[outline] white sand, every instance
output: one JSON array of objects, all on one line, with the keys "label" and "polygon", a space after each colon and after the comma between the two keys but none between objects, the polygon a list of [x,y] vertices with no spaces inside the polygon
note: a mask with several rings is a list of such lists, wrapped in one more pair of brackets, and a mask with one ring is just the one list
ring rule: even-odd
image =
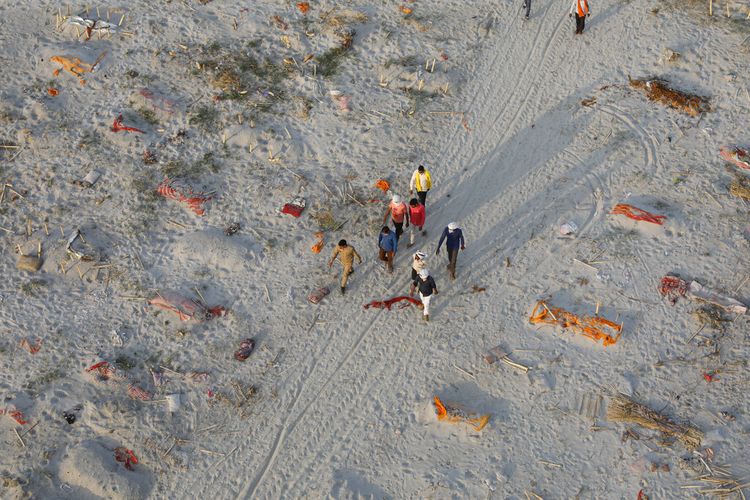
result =
[{"label": "white sand", "polygon": [[[1,416],[0,498],[277,498],[281,497],[468,498],[635,498],[641,489],[653,498],[699,498],[697,490],[680,489],[698,473],[680,466],[691,453],[678,444],[665,448],[654,433],[636,427],[642,439],[621,442],[624,425],[605,421],[607,392],[620,391],[701,429],[717,464],[728,464],[738,478],[748,471],[747,319],[737,316],[720,331],[701,327],[691,314],[699,305],[682,299],[673,307],[656,292],[661,276],[675,272],[748,302],[746,203],[728,194],[731,171],[717,155],[721,144],[748,145],[747,6],[735,2],[730,20],[719,3],[710,19],[702,3],[594,2],[585,35],[574,38],[567,2],[533,1],[531,20],[521,19],[521,1],[340,2],[312,0],[307,24],[292,2],[152,2],[98,6],[100,17],[123,23],[118,34],[85,42],[71,28],[55,31],[58,3],[38,1],[0,3],[3,68],[0,84],[0,140],[21,147],[0,150],[0,174],[23,199],[6,190],[0,208],[3,283],[0,290],[0,408],[18,408],[29,424]],[[376,258],[376,237],[385,207],[373,182],[386,177],[403,196],[412,170],[421,162],[429,167],[436,185],[428,196],[427,237],[397,254],[395,274],[386,276]],[[429,325],[414,307],[364,310],[361,305],[407,292],[411,250],[433,251],[442,228],[454,219],[464,228],[468,247],[459,257],[458,280],[448,280],[443,255],[428,257],[439,288]],[[622,339],[611,347],[527,321],[534,303],[540,298],[579,314],[599,314],[624,323]],[[240,99],[214,102],[211,61],[231,64],[240,50],[280,68],[287,57],[292,70],[272,85],[247,70],[237,90],[248,92]],[[628,78],[666,77],[678,88],[711,97],[712,111],[696,119],[658,105],[626,86]],[[145,303],[161,289],[227,306],[229,315],[200,324],[186,323]],[[352,50],[332,76],[322,77],[304,57],[336,47],[340,40],[327,24],[344,9],[368,16],[356,23]],[[165,174],[191,172],[195,189],[216,192],[204,217],[152,193]],[[437,422],[431,403],[434,395],[492,417],[483,432]],[[344,298],[338,294],[338,263],[330,273],[325,265],[336,241],[344,236],[363,256]],[[118,361],[130,381],[155,394],[150,402],[130,399],[121,383],[98,383],[85,369],[99,360]],[[662,228],[607,214],[616,203],[629,203],[669,217]],[[84,86],[48,59],[59,54],[90,63],[107,52]],[[310,252],[318,226],[310,214],[327,206],[342,229],[328,233],[322,254]],[[499,343],[531,370],[527,375],[502,363],[488,367],[481,354]],[[65,255],[65,237],[79,227],[94,261],[79,263]],[[40,242],[45,262],[37,274],[16,270],[17,248],[34,255]],[[300,219],[278,213],[283,204],[299,193],[309,206]],[[131,448],[140,461],[131,472],[113,459],[115,446]],[[578,415],[582,397],[606,396],[596,418]],[[241,339],[255,337],[257,349],[245,363],[232,359]],[[308,304],[307,293],[324,284],[335,291],[318,305]],[[94,168],[103,175],[89,190],[71,184]],[[216,121],[202,128],[193,119],[200,108],[219,111]],[[120,112],[125,123],[146,133],[109,131]],[[580,226],[575,237],[562,237],[557,228],[569,220]],[[76,423],[67,425],[61,412],[82,404]],[[182,407],[169,413],[164,397],[180,393]],[[156,388],[148,369],[163,370],[169,382]],[[18,346],[23,338],[43,343],[35,355]],[[332,90],[350,98],[351,112],[341,111]],[[168,101],[150,101],[138,93],[145,86]],[[675,63],[662,60],[666,47],[683,54]],[[243,226],[234,237],[222,233],[231,221]],[[178,374],[209,372],[205,383]],[[159,163],[144,165],[145,149],[153,151]],[[670,472],[651,472],[651,463],[670,465]],[[718,370],[718,381],[707,383],[702,374]],[[136,110],[151,109],[152,125]],[[289,29],[280,29],[271,18],[277,14]],[[729,423],[718,415],[724,410],[737,418]],[[355,192],[363,206],[338,191]],[[596,261],[594,270],[573,260]],[[422,85],[421,94],[399,90]],[[399,5],[415,10],[406,19]],[[251,385],[258,394],[242,400]]]}]

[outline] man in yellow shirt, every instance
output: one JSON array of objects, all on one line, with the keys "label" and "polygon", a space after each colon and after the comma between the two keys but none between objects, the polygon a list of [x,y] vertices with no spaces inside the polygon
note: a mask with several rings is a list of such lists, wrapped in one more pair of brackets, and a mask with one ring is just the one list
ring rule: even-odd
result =
[{"label": "man in yellow shirt", "polygon": [[342,239],[335,248],[328,264],[329,269],[332,267],[334,260],[338,257],[342,265],[341,288],[341,294],[344,295],[349,275],[353,273],[353,265],[355,256],[358,260],[358,263],[362,263],[361,256],[356,251],[353,246],[349,246],[346,240]]},{"label": "man in yellow shirt", "polygon": [[426,206],[426,199],[427,193],[432,187],[430,172],[422,165],[419,165],[418,169],[414,171],[410,181],[410,189],[409,193],[412,194],[416,188],[418,199],[422,205]]}]

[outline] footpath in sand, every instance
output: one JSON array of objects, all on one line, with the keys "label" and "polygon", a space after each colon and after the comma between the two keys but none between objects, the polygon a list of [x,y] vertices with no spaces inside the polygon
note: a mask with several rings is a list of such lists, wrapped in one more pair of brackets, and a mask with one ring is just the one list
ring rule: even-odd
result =
[{"label": "footpath in sand", "polygon": [[[9,61],[0,87],[2,132],[0,216],[4,284],[0,293],[0,411],[2,497],[91,498],[321,498],[699,498],[708,493],[740,497],[748,471],[747,320],[737,309],[686,284],[692,281],[748,304],[747,174],[718,156],[721,146],[750,146],[746,10],[739,4],[708,18],[703,4],[595,2],[583,36],[574,37],[568,2],[533,2],[531,19],[523,20],[518,2],[308,3],[260,1],[244,9],[227,2],[135,2],[124,9],[62,7],[37,0],[20,6],[3,5],[0,38]],[[393,276],[385,273],[375,254],[387,197],[373,183],[387,178],[394,193],[406,196],[410,174],[420,162],[431,170],[435,187],[428,196],[426,236],[398,252]],[[362,305],[407,293],[411,252],[424,249],[439,289],[428,325],[416,308],[366,309]],[[693,116],[650,99],[628,80],[658,77],[687,94],[709,97],[710,110]],[[608,347],[567,328],[528,321],[538,301],[552,324],[570,314],[611,319],[622,334]],[[325,265],[338,239],[346,238],[363,257],[344,296],[337,294],[338,264],[330,272]],[[455,282],[447,277],[444,254],[434,255],[440,231],[456,220],[467,237]],[[174,294],[228,310],[205,322],[186,321],[147,302],[174,302]],[[482,430],[437,419],[433,398],[490,417]],[[618,203],[665,216],[659,225],[611,213]],[[73,15],[109,20],[112,32],[99,34],[70,24]],[[280,213],[281,206],[299,196],[307,203],[300,219]],[[242,340],[252,336],[257,347],[245,362],[232,357]],[[17,269],[20,256],[40,255],[39,271]],[[335,291],[317,304],[308,303],[307,294],[324,285]],[[498,345],[508,358],[487,364],[485,352]],[[309,251],[323,230],[322,253]]]}]

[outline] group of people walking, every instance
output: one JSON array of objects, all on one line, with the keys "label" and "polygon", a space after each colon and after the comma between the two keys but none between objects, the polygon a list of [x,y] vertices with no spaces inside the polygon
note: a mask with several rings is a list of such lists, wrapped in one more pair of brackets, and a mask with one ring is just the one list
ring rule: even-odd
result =
[{"label": "group of people walking", "polygon": [[[418,235],[425,236],[426,208],[427,195],[432,187],[431,173],[421,164],[413,173],[409,185],[409,194],[413,196],[407,204],[399,195],[393,194],[383,219],[383,226],[378,236],[378,259],[382,261],[387,272],[393,273],[395,256],[398,251],[400,239],[406,229],[409,233],[409,242],[406,247],[413,246]],[[412,255],[410,296],[418,291],[421,300],[424,320],[429,321],[431,297],[439,293],[434,278],[427,266],[427,254],[422,251],[417,251]],[[451,222],[444,229],[439,240],[435,255],[439,255],[444,242],[447,254],[447,269],[451,279],[455,279],[459,251],[465,249],[463,232],[456,222]],[[328,265],[330,269],[337,257],[343,266],[340,285],[341,294],[345,293],[349,276],[354,272],[354,259],[362,263],[362,258],[348,241],[341,239],[334,250]],[[393,226],[393,230],[389,225],[389,219]]]}]

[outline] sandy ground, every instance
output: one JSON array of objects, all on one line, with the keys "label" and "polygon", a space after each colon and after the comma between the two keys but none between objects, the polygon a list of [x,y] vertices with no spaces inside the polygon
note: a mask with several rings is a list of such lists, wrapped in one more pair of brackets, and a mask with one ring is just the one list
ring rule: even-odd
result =
[{"label": "sandy ground", "polygon": [[[695,456],[739,479],[748,477],[748,341],[745,315],[723,314],[728,321],[703,327],[693,314],[701,305],[682,298],[673,306],[657,293],[661,277],[672,272],[748,302],[747,202],[730,195],[728,185],[739,171],[717,157],[722,145],[748,146],[747,6],[716,4],[712,19],[698,3],[594,2],[585,35],[574,38],[568,2],[533,1],[531,20],[522,20],[520,1],[311,2],[306,15],[291,1],[134,2],[124,5],[72,6],[69,14],[110,20],[117,32],[102,37],[60,22],[68,7],[36,0],[0,4],[0,36],[4,63],[0,84],[1,196],[0,381],[2,498],[538,498],[688,498],[702,498],[694,477],[709,473]],[[387,178],[396,194],[406,195],[411,172],[421,162],[431,170],[435,186],[428,198],[426,236],[397,253],[395,274],[387,275],[376,258],[376,240],[387,198],[373,183]],[[647,429],[606,420],[608,401],[620,391],[680,422],[690,422],[704,433],[702,447],[692,451]],[[538,299],[578,314],[599,314],[624,325],[620,341],[608,347],[558,328],[529,324],[529,315]],[[408,292],[411,251],[424,248],[440,290],[428,325],[413,306],[389,311],[361,306]],[[627,86],[628,78],[663,77],[681,90],[710,97],[711,111],[694,118],[651,101]],[[199,323],[151,306],[146,300],[171,293],[228,308],[227,315]],[[448,279],[443,255],[433,255],[442,227],[455,219],[468,239],[455,282]],[[364,256],[343,298],[337,291],[339,267],[325,266],[334,245],[343,236]],[[167,175],[213,196],[203,217],[155,190]],[[482,432],[436,420],[433,396],[491,418]],[[616,203],[628,203],[668,217],[663,227],[608,213]],[[53,75],[55,55],[97,64],[92,73]],[[530,371],[482,361],[485,350],[498,344]],[[19,253],[35,256],[41,247],[43,266],[35,273],[16,269]],[[279,211],[294,196],[304,196],[308,208],[298,220]],[[244,363],[232,358],[242,338],[254,337],[257,348]],[[117,373],[104,382],[86,369],[107,360]],[[138,461],[129,471],[114,455],[119,446],[133,451]],[[306,296],[322,285],[335,291],[316,306]],[[101,175],[91,188],[74,184],[94,169]],[[84,235],[72,244],[85,260],[66,251],[67,239],[78,230]],[[123,124],[143,131],[111,131],[113,120],[122,113]],[[320,255],[309,250],[322,228],[326,243]],[[572,220],[579,228],[573,235],[561,236],[559,226]],[[146,391],[145,400],[128,396],[129,385]],[[167,398],[178,394],[181,405],[168,407]],[[231,223],[240,223],[237,234],[224,234]],[[25,425],[9,417],[20,410]]]}]

